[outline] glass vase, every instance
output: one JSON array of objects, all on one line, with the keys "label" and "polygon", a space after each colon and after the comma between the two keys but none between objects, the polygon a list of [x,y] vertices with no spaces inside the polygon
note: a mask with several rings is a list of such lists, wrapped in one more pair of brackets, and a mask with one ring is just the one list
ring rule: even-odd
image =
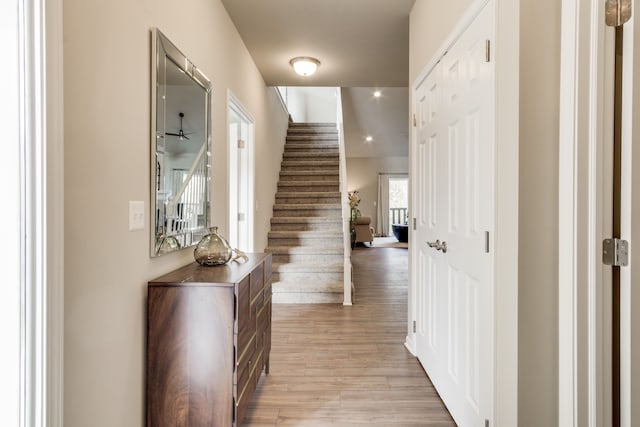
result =
[{"label": "glass vase", "polygon": [[179,243],[175,236],[165,236],[162,232],[156,236],[156,246],[155,251],[156,255],[162,255],[176,251],[181,248]]},{"label": "glass vase", "polygon": [[206,266],[224,265],[232,258],[233,251],[226,239],[218,233],[218,227],[210,227],[210,234],[205,235],[199,242],[194,250],[194,259],[200,264]]}]

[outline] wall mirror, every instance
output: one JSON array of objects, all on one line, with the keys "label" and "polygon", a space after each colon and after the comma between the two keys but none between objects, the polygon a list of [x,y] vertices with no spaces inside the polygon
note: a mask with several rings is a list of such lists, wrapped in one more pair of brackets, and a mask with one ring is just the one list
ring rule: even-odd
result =
[{"label": "wall mirror", "polygon": [[151,211],[152,219],[151,242],[151,257],[158,256],[196,244],[207,233],[210,222],[209,188],[211,176],[210,169],[211,125],[210,115],[211,105],[211,83],[184,54],[155,27],[152,31],[152,60],[151,181]]}]

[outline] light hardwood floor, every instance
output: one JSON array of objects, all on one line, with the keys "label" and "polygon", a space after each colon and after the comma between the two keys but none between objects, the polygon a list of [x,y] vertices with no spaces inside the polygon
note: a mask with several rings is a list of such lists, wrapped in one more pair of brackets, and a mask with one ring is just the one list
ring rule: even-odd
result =
[{"label": "light hardwood floor", "polygon": [[406,426],[456,426],[419,363],[404,347],[407,324],[407,253],[406,249],[357,247],[353,252],[354,280],[356,291],[355,305],[351,307],[326,304],[297,305],[277,304],[273,306],[273,328],[270,375],[262,376],[244,423],[243,427],[284,426]]}]

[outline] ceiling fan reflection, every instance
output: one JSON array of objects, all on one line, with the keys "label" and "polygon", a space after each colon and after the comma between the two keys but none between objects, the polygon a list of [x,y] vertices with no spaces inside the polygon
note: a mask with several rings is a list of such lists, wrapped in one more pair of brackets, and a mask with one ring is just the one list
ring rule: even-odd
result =
[{"label": "ceiling fan reflection", "polygon": [[191,132],[185,133],[183,129],[183,123],[184,113],[180,112],[179,114],[180,120],[180,129],[176,132],[168,132],[164,133],[167,135],[176,136],[182,141],[187,140],[189,140],[188,135],[192,134],[194,132]]}]

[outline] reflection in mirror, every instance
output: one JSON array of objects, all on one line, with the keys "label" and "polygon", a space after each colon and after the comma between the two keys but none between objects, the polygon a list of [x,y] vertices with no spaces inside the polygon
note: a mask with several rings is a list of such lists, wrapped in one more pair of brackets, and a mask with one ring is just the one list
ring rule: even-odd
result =
[{"label": "reflection in mirror", "polygon": [[210,124],[211,83],[158,29],[152,29],[152,49],[154,56],[152,75],[152,100],[151,201],[153,216],[153,225],[151,240],[151,256],[163,255],[195,244],[208,233],[210,208],[209,203],[211,128]]}]

